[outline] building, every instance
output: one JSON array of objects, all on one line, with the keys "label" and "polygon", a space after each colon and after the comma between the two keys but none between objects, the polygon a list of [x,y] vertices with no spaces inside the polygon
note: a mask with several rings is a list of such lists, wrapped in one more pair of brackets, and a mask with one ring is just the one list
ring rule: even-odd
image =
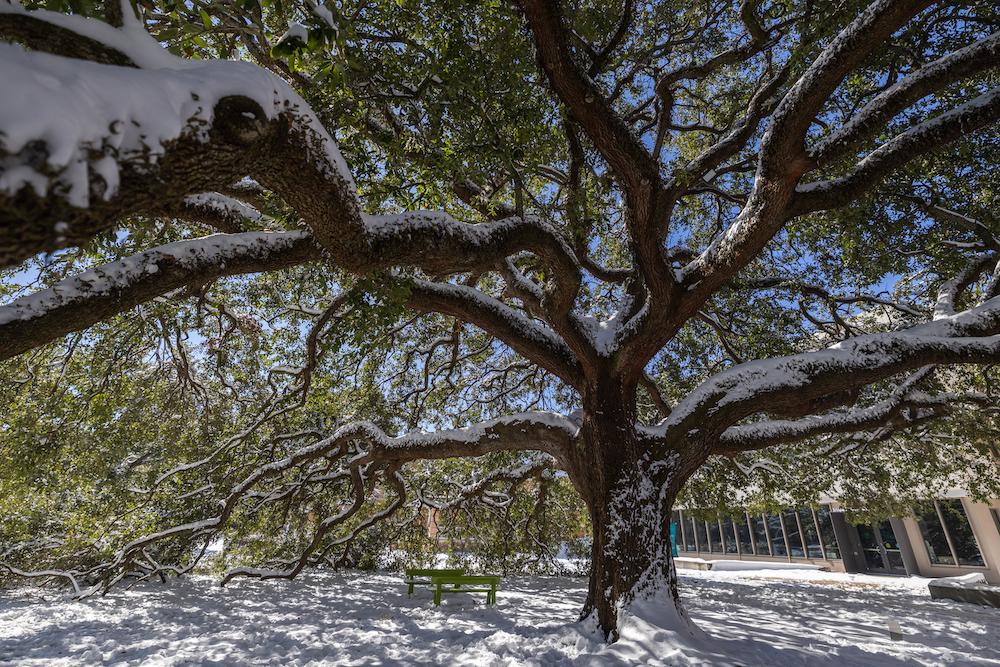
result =
[{"label": "building", "polygon": [[929,577],[945,577],[980,572],[992,583],[1000,584],[1000,498],[983,504],[957,492],[953,496],[925,501],[915,508],[912,516],[891,518],[878,524],[852,524],[847,521],[842,507],[834,501],[817,508],[790,508],[777,514],[755,515],[744,513],[705,521],[703,513],[681,510],[674,511],[673,520],[677,524],[676,543],[679,555],[711,560],[728,559],[798,562],[816,564],[834,571],[895,575],[917,575]]}]

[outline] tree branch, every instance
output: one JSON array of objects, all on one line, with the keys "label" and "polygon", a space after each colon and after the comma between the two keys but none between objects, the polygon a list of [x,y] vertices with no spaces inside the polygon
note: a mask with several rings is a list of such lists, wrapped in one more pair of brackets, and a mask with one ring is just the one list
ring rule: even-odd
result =
[{"label": "tree branch", "polygon": [[540,66],[558,97],[568,108],[574,121],[580,125],[628,191],[636,193],[653,188],[660,182],[658,167],[650,155],[612,108],[593,80],[580,71],[569,49],[569,35],[557,0],[519,0],[518,4],[524,13],[533,35]]},{"label": "tree branch", "polygon": [[901,429],[951,413],[955,405],[961,402],[982,404],[990,402],[985,396],[944,393],[934,395],[912,389],[897,392],[890,398],[868,406],[811,416],[797,420],[772,420],[730,427],[724,431],[714,449],[715,453],[729,455],[797,442],[824,435],[860,433],[884,428]]},{"label": "tree branch", "polygon": [[695,431],[709,442],[737,422],[758,413],[795,417],[855,402],[859,389],[907,370],[933,364],[994,363],[1000,358],[1000,300],[995,298],[962,313],[895,332],[853,337],[824,350],[741,364],[722,372],[700,386],[675,407],[669,419],[657,429],[664,439],[683,438]]},{"label": "tree branch", "polygon": [[952,83],[996,67],[1000,64],[1000,32],[994,34],[939,58],[919,68],[874,97],[844,125],[809,149],[809,156],[818,166],[822,167],[848,152],[851,148],[883,131],[887,123],[899,113],[923,98],[942,89]]},{"label": "tree branch", "polygon": [[839,207],[856,200],[878,185],[885,176],[909,162],[942,146],[960,139],[1000,120],[1000,88],[995,88],[956,108],[949,110],[904,131],[872,152],[857,164],[847,176],[797,186],[790,214],[797,216],[810,212]]},{"label": "tree branch", "polygon": [[300,232],[250,232],[230,235],[217,235],[173,243],[94,268],[64,280],[50,288],[36,292],[0,306],[0,362],[72,332],[80,330],[179,288],[200,285],[220,277],[276,270],[320,259],[320,254],[308,234]]}]

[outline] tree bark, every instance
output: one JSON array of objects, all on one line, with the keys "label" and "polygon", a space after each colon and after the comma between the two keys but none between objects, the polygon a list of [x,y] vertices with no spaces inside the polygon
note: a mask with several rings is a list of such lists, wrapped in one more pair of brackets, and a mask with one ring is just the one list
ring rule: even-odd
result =
[{"label": "tree bark", "polygon": [[[671,553],[669,525],[673,503],[687,476],[676,452],[664,457],[653,455],[639,437],[635,428],[634,403],[626,397],[604,400],[586,411],[571,476],[588,506],[592,527],[592,558],[588,594],[581,616],[582,621],[594,623],[607,641],[617,641],[623,623],[629,614],[641,616],[647,622],[667,629],[692,634],[693,629],[678,596],[676,573]],[[606,389],[597,395],[609,396]]]}]

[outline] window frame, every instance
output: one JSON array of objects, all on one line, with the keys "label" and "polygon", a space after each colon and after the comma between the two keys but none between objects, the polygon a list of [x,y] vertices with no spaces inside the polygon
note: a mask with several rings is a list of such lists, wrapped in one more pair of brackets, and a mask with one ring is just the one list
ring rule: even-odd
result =
[{"label": "window frame", "polygon": [[[980,570],[989,568],[989,564],[982,549],[980,541],[972,524],[967,507],[961,498],[947,498],[943,499],[931,499],[925,502],[932,503],[937,519],[940,525],[947,544],[953,564],[940,564],[933,561],[919,516],[917,517],[917,524],[931,567],[942,567],[958,569],[967,568]],[[959,555],[954,542],[951,532],[940,505],[940,500],[950,500],[958,502],[980,557],[983,565],[965,564],[960,563]],[[991,507],[994,519],[997,520],[998,516]]]},{"label": "window frame", "polygon": [[[767,525],[766,518],[762,515],[748,515],[751,521],[750,525],[751,529],[751,533],[754,541],[755,555],[769,557],[773,556],[771,548],[770,536]],[[762,528],[764,544],[762,549],[759,535],[756,530],[757,521]]]},{"label": "window frame", "polygon": [[[821,546],[826,560],[842,560],[842,551],[840,543],[837,538],[832,516],[834,511],[830,504],[824,504],[818,510],[814,509],[813,514],[816,520],[817,526],[819,533]],[[829,526],[829,533],[824,533],[824,526]],[[832,543],[827,542],[827,537],[832,537]]]},{"label": "window frame", "polygon": [[[793,559],[800,560],[807,559],[805,546],[802,538],[801,525],[799,521],[799,516],[796,508],[789,508],[780,510],[779,517],[781,518],[786,547],[788,551],[788,557],[790,561]],[[791,514],[794,519],[793,529],[794,527],[794,537],[797,538],[801,553],[801,555],[794,555],[792,549],[792,538],[789,534],[787,514]]]},{"label": "window frame", "polygon": [[[708,542],[709,553],[716,554],[725,554],[725,543],[724,532],[720,521],[717,518],[714,522],[705,520],[706,530]],[[713,527],[718,531],[719,541],[716,543],[712,531]],[[714,548],[717,543],[718,547],[718,551]]]},{"label": "window frame", "polygon": [[[783,558],[789,562],[791,561],[790,550],[781,510],[777,514],[769,513],[763,515],[765,522],[766,529],[771,547],[771,553],[772,557]],[[771,529],[771,517],[777,518],[777,527],[781,532],[781,538],[780,543],[776,538]],[[780,554],[775,553],[777,547],[783,547],[786,553]]]}]

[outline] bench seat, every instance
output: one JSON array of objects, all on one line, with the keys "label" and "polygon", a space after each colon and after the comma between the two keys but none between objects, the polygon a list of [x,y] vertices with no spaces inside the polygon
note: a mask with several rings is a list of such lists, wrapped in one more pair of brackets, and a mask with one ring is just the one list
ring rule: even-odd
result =
[{"label": "bench seat", "polygon": [[496,604],[496,590],[502,577],[494,575],[440,575],[432,577],[432,584],[435,588],[434,593],[434,600],[435,606],[440,606],[442,594],[446,593],[487,592],[486,605]]}]

